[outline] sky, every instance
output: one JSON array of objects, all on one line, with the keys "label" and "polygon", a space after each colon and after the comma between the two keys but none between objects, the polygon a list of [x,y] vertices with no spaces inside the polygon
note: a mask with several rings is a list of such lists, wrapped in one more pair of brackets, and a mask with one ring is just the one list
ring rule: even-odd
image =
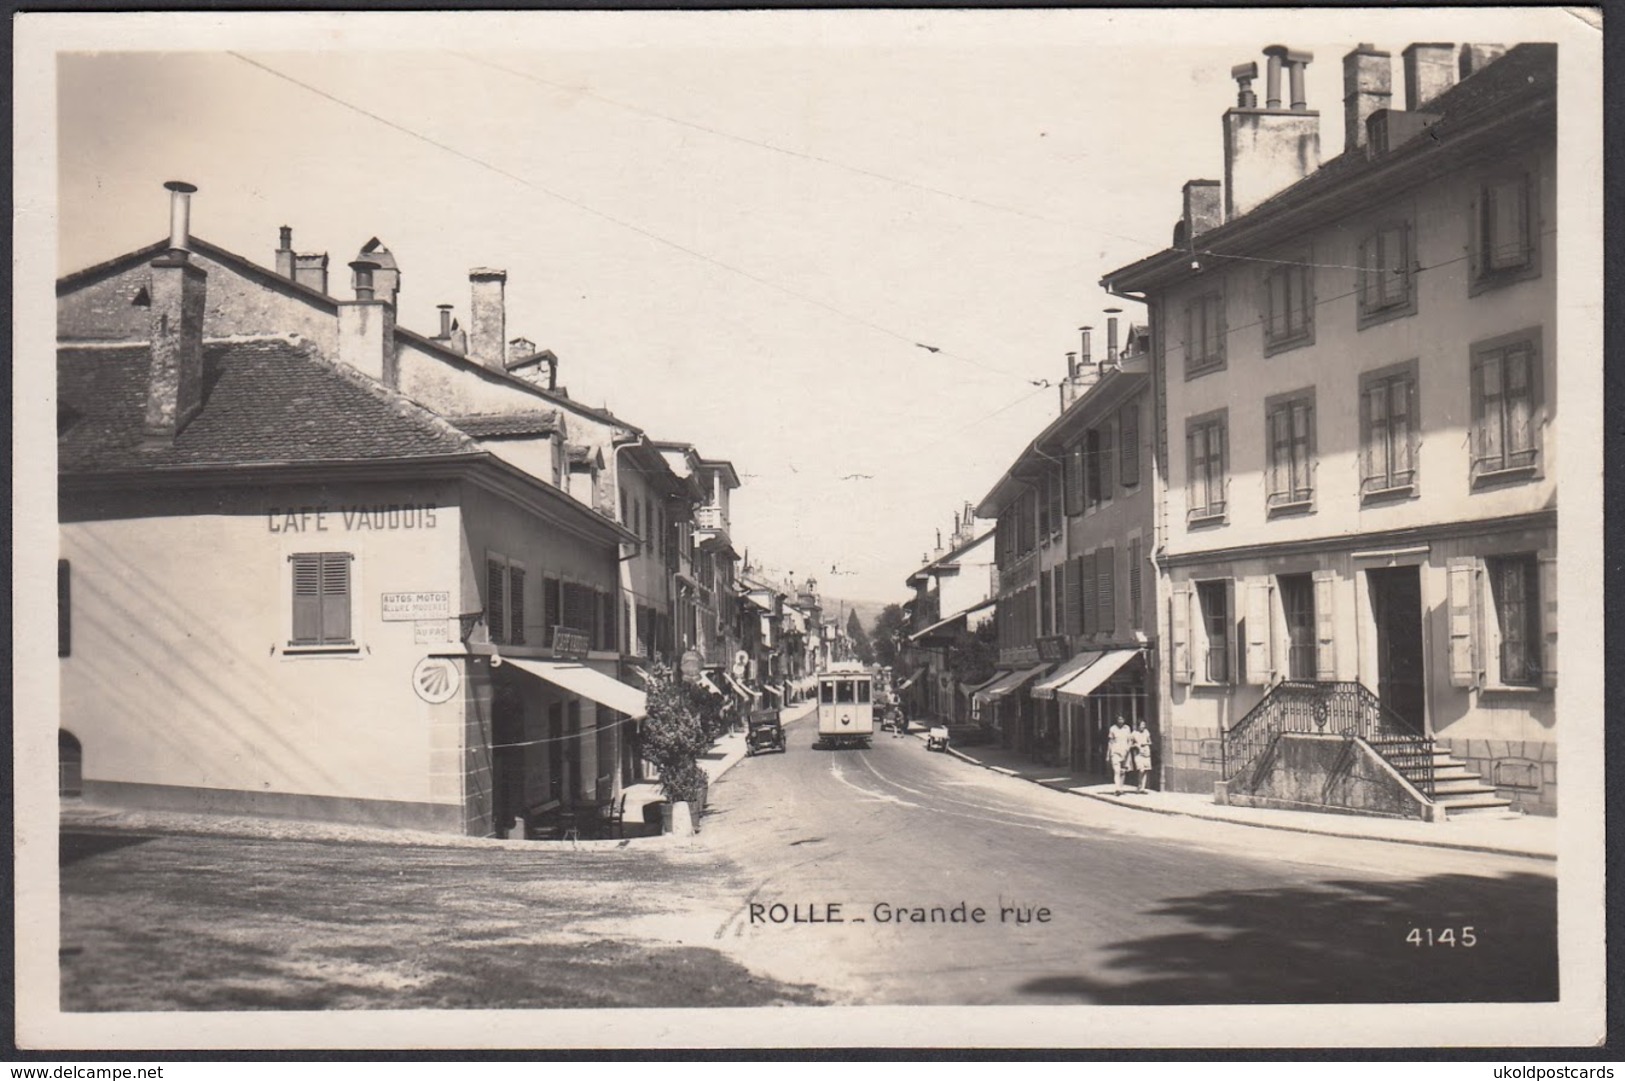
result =
[{"label": "sky", "polygon": [[295,249],[330,253],[333,293],[347,293],[347,262],[375,235],[395,254],[402,271],[399,323],[432,335],[442,301],[466,321],[471,267],[507,269],[507,331],[555,351],[570,396],[734,464],[744,483],[733,499],[733,539],[771,573],[817,576],[827,594],[879,602],[906,599],[904,581],[966,502],[978,503],[1030,439],[1058,413],[1057,380],[1086,323],[1103,354],[1107,307],[1141,321],[1142,309],[1099,290],[1102,274],[1168,246],[1185,180],[1222,177],[1220,114],[1236,100],[1230,69],[1276,42],[1310,50],[1308,106],[1319,110],[1323,161],[1343,149],[1341,57],[1362,40],[1391,51],[1398,108],[1401,51],[1408,42],[1541,40],[1540,29],[1484,9],[1458,12],[1404,11],[578,13],[173,17],[101,16],[56,56],[57,274],[67,273],[163,238],[167,231],[167,179],[193,182],[194,234],[271,267],[279,226],[292,226]]}]

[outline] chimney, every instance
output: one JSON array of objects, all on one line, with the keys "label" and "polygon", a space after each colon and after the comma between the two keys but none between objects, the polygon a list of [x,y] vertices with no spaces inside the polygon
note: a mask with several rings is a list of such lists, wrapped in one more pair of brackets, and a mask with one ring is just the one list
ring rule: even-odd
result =
[{"label": "chimney", "polygon": [[1372,114],[1367,121],[1367,152],[1373,157],[1385,154],[1409,141],[1440,119],[1439,114],[1385,109]]},{"label": "chimney", "polygon": [[[1247,104],[1256,100],[1249,86],[1256,77],[1256,64],[1239,65],[1231,70],[1240,87],[1238,105],[1224,112],[1224,208],[1226,221],[1244,214],[1320,167],[1319,112],[1308,110],[1305,91],[1305,68],[1314,57],[1308,52],[1273,44],[1264,50],[1268,59],[1265,108]],[[1290,108],[1282,108],[1282,68],[1287,76]]]},{"label": "chimney", "polygon": [[1105,309],[1108,315],[1107,331],[1108,337],[1106,363],[1110,365],[1116,364],[1119,356],[1118,341],[1118,321],[1117,316],[1122,310],[1118,308]]},{"label": "chimney", "polygon": [[505,322],[505,291],[506,271],[498,269],[477,268],[470,271],[471,293],[471,323],[468,338],[468,354],[486,366],[499,371],[504,370]]},{"label": "chimney", "polygon": [[1463,44],[1460,48],[1458,70],[1459,80],[1465,80],[1505,54],[1506,50],[1504,46],[1497,44]]},{"label": "chimney", "polygon": [[536,353],[536,344],[525,337],[517,337],[508,342],[507,346],[506,359],[509,364],[532,356]]},{"label": "chimney", "polygon": [[294,280],[323,294],[328,292],[328,257],[326,253],[302,253],[294,255]]},{"label": "chimney", "polygon": [[1223,208],[1221,183],[1217,180],[1196,179],[1187,182],[1182,189],[1182,221],[1184,225],[1183,238],[1187,245],[1198,236],[1223,223]]},{"label": "chimney", "polygon": [[1079,328],[1081,336],[1081,351],[1079,357],[1079,371],[1091,365],[1091,338],[1092,326],[1085,325]]},{"label": "chimney", "polygon": [[1067,379],[1075,379],[1078,371],[1078,355],[1075,351],[1066,353],[1067,363]]},{"label": "chimney", "polygon": [[453,304],[439,304],[437,308],[440,318],[440,325],[439,332],[436,336],[436,340],[443,341],[450,341],[452,329],[452,318]]},{"label": "chimney", "polygon": [[275,254],[275,262],[276,272],[278,276],[291,280],[295,278],[294,263],[294,253],[292,247],[292,230],[290,226],[280,226],[279,246]]},{"label": "chimney", "polygon": [[1423,107],[1454,84],[1457,71],[1454,43],[1412,43],[1402,52],[1407,111],[1421,111]]},{"label": "chimney", "polygon": [[401,275],[394,257],[387,247],[376,237],[372,237],[362,248],[356,257],[357,261],[368,261],[376,264],[372,276],[376,298],[387,300],[393,306],[397,305],[401,282]]},{"label": "chimney", "polygon": [[340,301],[338,305],[338,356],[340,361],[376,381],[394,388],[398,380],[394,349],[395,314],[393,305],[387,300],[376,296],[375,276],[380,267],[372,260],[356,260],[349,265],[354,272],[355,297],[354,301]]},{"label": "chimney", "polygon": [[170,249],[149,264],[150,327],[150,358],[144,426],[146,438],[156,444],[175,437],[201,408],[203,379],[203,329],[207,273],[191,261],[188,245],[189,199],[196,187],[175,180],[164,185],[171,193],[171,222]]},{"label": "chimney", "polygon": [[1345,118],[1345,152],[1355,151],[1367,143],[1368,120],[1377,111],[1389,108],[1392,96],[1391,77],[1391,55],[1378,50],[1370,43],[1361,43],[1343,58],[1343,71]]}]

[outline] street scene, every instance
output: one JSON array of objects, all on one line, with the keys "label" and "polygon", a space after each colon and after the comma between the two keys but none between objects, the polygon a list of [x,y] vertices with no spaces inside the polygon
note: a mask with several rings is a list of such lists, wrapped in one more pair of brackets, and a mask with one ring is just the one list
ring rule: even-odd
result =
[{"label": "street scene", "polygon": [[[1381,1046],[1443,1006],[1429,1040],[1541,1042],[1589,1033],[1600,961],[1601,591],[1570,568],[1600,557],[1600,363],[1595,291],[1602,180],[1585,133],[1597,106],[1590,24],[1561,10],[1428,11],[1200,13],[1175,30],[1159,12],[857,12],[471,13],[452,44],[441,16],[268,17],[262,25],[54,16],[27,24],[51,93],[19,102],[48,116],[54,303],[19,396],[55,410],[19,410],[19,444],[48,447],[17,608],[55,615],[57,652],[19,665],[42,685],[19,701],[19,887],[34,1036],[44,1047],[119,1031],[132,1015],[267,1018],[255,1036],[299,1045],[290,1014],[449,1011],[480,1045],[594,1040],[480,1011],[762,1011],[782,1046],[858,1007],[1257,1007],[1250,1035]],[[989,1008],[970,1027],[924,1009],[906,1041],[1106,1043],[1091,1015],[1039,1030]],[[659,1023],[633,1039],[728,1046],[743,1032]],[[1273,1024],[1277,1007],[1374,1007],[1370,1025],[1310,1012],[1303,1028]],[[1175,1020],[1144,1031],[1163,1044],[1229,1039]],[[887,1045],[883,1028],[833,1036]]]}]

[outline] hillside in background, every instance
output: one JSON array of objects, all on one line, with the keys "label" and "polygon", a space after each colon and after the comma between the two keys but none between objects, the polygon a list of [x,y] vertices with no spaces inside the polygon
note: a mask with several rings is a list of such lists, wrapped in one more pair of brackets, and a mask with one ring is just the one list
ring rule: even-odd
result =
[{"label": "hillside in background", "polygon": [[853,610],[857,611],[861,622],[866,630],[872,629],[875,620],[888,604],[901,602],[854,600],[848,600],[826,594],[822,598],[823,610],[826,616],[832,618],[839,615],[841,620],[840,627],[845,628],[845,616],[841,613]]}]

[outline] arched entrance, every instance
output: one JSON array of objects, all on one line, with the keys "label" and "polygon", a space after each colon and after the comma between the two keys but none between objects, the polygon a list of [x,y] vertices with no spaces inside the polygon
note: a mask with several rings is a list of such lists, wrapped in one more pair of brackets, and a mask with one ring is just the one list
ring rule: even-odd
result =
[{"label": "arched entrance", "polygon": [[71,733],[63,729],[59,729],[59,796],[63,798],[78,798],[82,796],[82,747],[79,740]]}]

